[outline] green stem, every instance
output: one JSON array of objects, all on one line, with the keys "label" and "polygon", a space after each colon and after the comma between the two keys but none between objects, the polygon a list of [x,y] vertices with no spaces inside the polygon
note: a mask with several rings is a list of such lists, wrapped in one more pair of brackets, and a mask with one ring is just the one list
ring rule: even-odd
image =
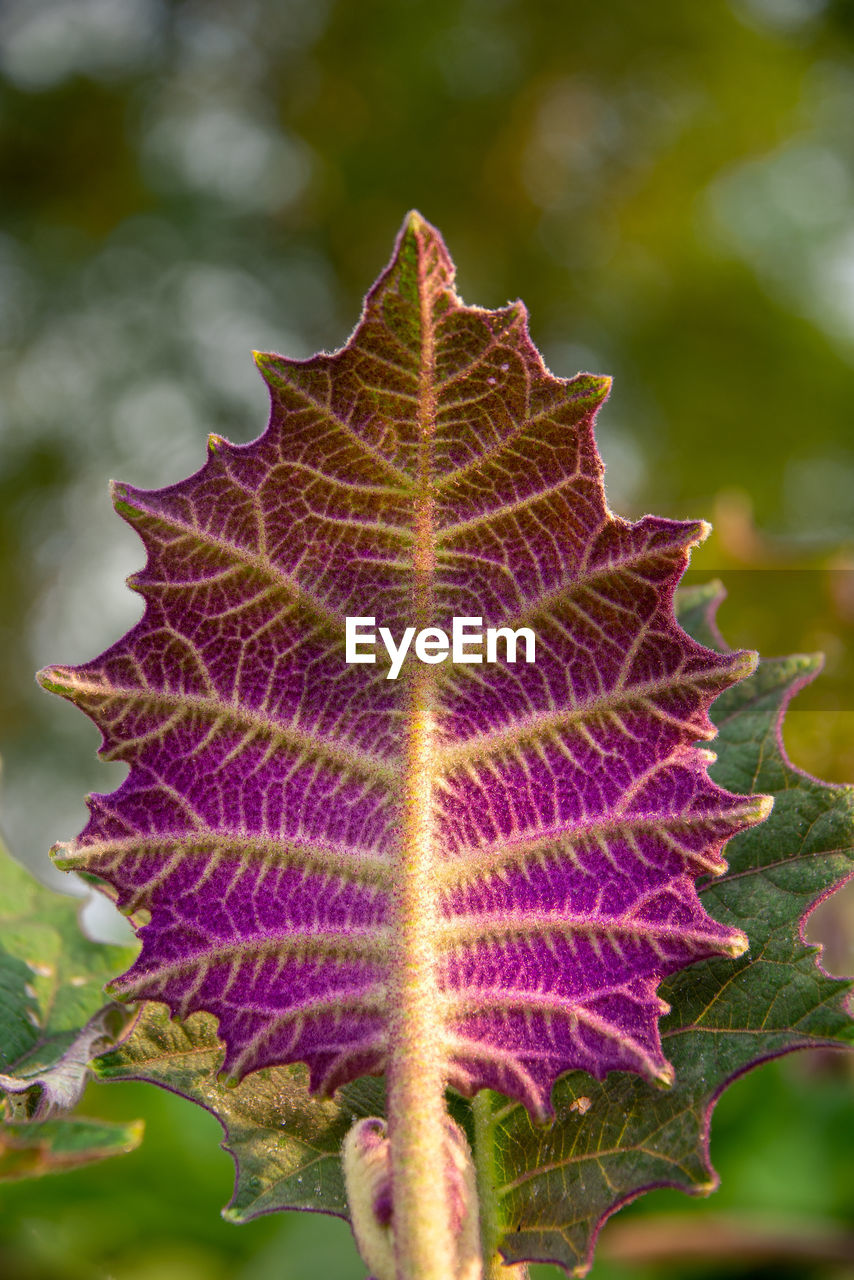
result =
[{"label": "green stem", "polygon": [[528,1280],[528,1268],[526,1264],[506,1265],[497,1250],[501,1231],[498,1215],[498,1204],[496,1194],[494,1128],[492,1117],[492,1093],[484,1088],[475,1097],[472,1104],[474,1124],[474,1147],[473,1156],[476,1170],[484,1267],[484,1280]]}]

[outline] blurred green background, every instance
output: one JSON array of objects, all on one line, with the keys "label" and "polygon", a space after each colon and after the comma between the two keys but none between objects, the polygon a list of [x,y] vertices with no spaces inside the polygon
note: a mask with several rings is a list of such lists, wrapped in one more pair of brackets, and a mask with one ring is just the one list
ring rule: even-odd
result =
[{"label": "blurred green background", "polygon": [[[160,487],[201,466],[208,430],[246,441],[264,428],[268,399],[249,355],[253,347],[302,356],[343,343],[407,208],[416,206],[446,234],[466,300],[493,307],[521,294],[530,308],[533,335],[555,373],[611,372],[616,384],[599,426],[610,504],[624,515],[706,516],[716,525],[690,576],[723,576],[730,594],[720,620],[729,640],[769,653],[824,649],[827,672],[789,714],[785,738],[795,761],[835,781],[854,778],[854,5],[848,0],[374,0],[3,0],[0,22],[0,752],[5,762],[1,822],[10,847],[46,881],[69,887],[47,864],[47,847],[84,825],[83,793],[117,786],[123,767],[96,763],[97,734],[79,713],[37,691],[31,672],[48,661],[83,661],[117,638],[139,615],[122,579],[141,564],[141,546],[108,504],[107,478]],[[218,1219],[232,1175],[212,1118],[155,1088],[115,1085],[90,1090],[88,1112],[148,1121],[142,1150],[85,1171],[0,1190],[0,1275],[15,1280],[250,1280],[364,1276],[344,1225],[328,1218],[283,1216],[236,1228]],[[826,1260],[854,1229],[854,1078],[843,1056],[777,1062],[737,1083],[719,1105],[711,1149],[724,1186],[709,1204],[661,1191],[626,1210],[604,1231],[597,1280],[684,1275],[854,1276],[854,1263]],[[675,1256],[674,1213],[692,1230],[801,1233],[805,1248],[688,1262]],[[836,973],[854,967],[851,892],[823,905],[808,925]],[[118,926],[101,900],[86,908],[90,928],[106,937]],[[661,1256],[641,1260],[650,1231]]]}]

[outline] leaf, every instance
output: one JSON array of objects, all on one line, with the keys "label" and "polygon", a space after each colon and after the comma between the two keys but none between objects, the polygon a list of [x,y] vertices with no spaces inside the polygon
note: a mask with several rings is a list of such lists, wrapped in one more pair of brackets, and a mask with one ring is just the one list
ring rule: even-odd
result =
[{"label": "leaf", "polygon": [[235,1192],[223,1215],[238,1223],[281,1209],[306,1209],[348,1216],[340,1156],[342,1141],[355,1119],[383,1113],[383,1088],[377,1080],[365,1079],[340,1088],[332,1101],[309,1096],[307,1072],[303,1066],[265,1068],[251,1074],[237,1087],[227,1088],[215,1080],[223,1055],[223,1046],[217,1037],[215,1018],[196,1012],[184,1024],[170,1019],[164,1005],[146,1004],[129,1038],[92,1064],[98,1077],[104,1080],[145,1080],[179,1093],[215,1114],[225,1132],[224,1148],[234,1157],[237,1173]]},{"label": "leaf", "polygon": [[[734,790],[762,787],[777,797],[769,822],[729,844],[730,873],[700,890],[727,889],[715,915],[741,922],[751,936],[750,956],[734,975],[732,965],[706,960],[671,982],[665,993],[675,1006],[663,1033],[677,1068],[674,1087],[663,1094],[628,1074],[611,1074],[602,1085],[576,1071],[556,1086],[556,1123],[545,1133],[532,1127],[519,1107],[491,1094],[491,1122],[478,1136],[478,1162],[494,1168],[503,1253],[511,1261],[552,1260],[583,1274],[604,1219],[628,1199],[662,1184],[705,1193],[717,1183],[708,1155],[709,1120],[715,1100],[733,1077],[773,1054],[800,1047],[841,1043],[852,1036],[843,1002],[850,985],[825,976],[801,938],[802,919],[816,900],[852,871],[851,790],[815,782],[786,762],[779,743],[779,723],[788,700],[819,667],[815,658],[762,661],[757,673],[716,703],[718,778]],[[148,1005],[129,1038],[94,1065],[103,1079],[146,1079],[188,1096],[218,1115],[238,1168],[238,1184],[228,1215],[238,1221],[278,1209],[307,1207],[347,1216],[337,1149],[352,1118],[384,1112],[375,1082],[364,1080],[339,1092],[332,1104],[308,1097],[306,1080],[298,1068],[277,1068],[252,1074],[234,1091],[214,1079],[222,1053],[212,1019],[195,1014],[185,1027],[168,1021],[164,1008]],[[708,621],[722,593],[716,584],[680,593],[679,616],[684,625],[707,644],[723,644]],[[763,881],[793,838],[800,852],[784,880],[775,865],[773,883],[756,893],[746,872],[752,866]],[[347,1109],[331,1126],[328,1118],[339,1104]],[[810,828],[809,843],[802,843],[798,826]],[[790,1004],[801,1007],[797,1018],[784,1012]],[[778,1009],[776,1027],[768,1014]]]},{"label": "leaf", "polygon": [[105,1005],[103,987],[108,978],[133,959],[135,948],[108,946],[88,940],[82,932],[76,914],[80,902],[43,887],[0,846],[0,1091],[5,1091],[7,1118],[43,1120],[76,1106],[88,1076],[88,1059],[114,1041],[129,1022],[128,1010],[112,1001]]},{"label": "leaf", "polygon": [[[757,788],[775,797],[769,821],[735,838],[727,848],[729,872],[701,886],[700,897],[718,921],[747,931],[751,949],[735,963],[710,959],[668,979],[661,991],[673,1010],[662,1026],[663,1040],[675,1069],[674,1088],[662,1094],[628,1074],[614,1074],[601,1084],[576,1071],[561,1079],[555,1091],[556,1123],[546,1132],[534,1128],[522,1108],[492,1094],[491,1117],[482,1137],[495,1170],[497,1232],[505,1259],[554,1261],[581,1276],[589,1269],[598,1232],[608,1215],[644,1191],[666,1185],[705,1195],[718,1184],[708,1151],[710,1117],[718,1096],[740,1074],[773,1056],[801,1048],[851,1044],[854,1026],[846,1005],[853,984],[827,975],[816,959],[820,948],[804,943],[803,925],[816,903],[854,874],[854,788],[824,784],[791,765],[782,746],[781,723],[789,699],[820,670],[820,658],[799,656],[762,662],[754,675],[720,696],[712,715],[719,728],[713,776],[720,786],[747,794]],[[724,647],[711,621],[723,590],[715,584],[684,593],[679,615],[683,624],[703,641]]]},{"label": "leaf", "polygon": [[116,967],[132,960],[135,948],[105,946],[86,939],[76,918],[79,902],[45,888],[15,862],[0,843],[0,1090],[6,1095],[0,1127],[0,1182],[63,1171],[136,1148],[142,1138],[143,1122],[120,1124],[67,1116],[81,1098],[89,1074],[89,1058],[113,1043],[129,1023],[129,1012],[113,1002],[104,1005],[103,986]]},{"label": "leaf", "polygon": [[[545,1120],[555,1079],[573,1066],[600,1076],[619,1067],[667,1084],[673,1076],[658,1035],[660,979],[708,955],[740,955],[745,936],[704,912],[694,880],[721,871],[723,842],[768,812],[764,799],[732,796],[710,781],[696,740],[710,737],[709,701],[754,666],[751,654],[718,655],[689,639],[672,618],[672,592],[706,526],[647,517],[632,525],[608,512],[591,424],[610,382],[584,373],[569,381],[550,376],[530,340],[521,303],[493,312],[464,306],[452,289],[453,267],[438,233],[412,214],[346,348],[305,361],[258,356],[273,402],[268,431],[247,447],[212,438],[206,466],[183,483],[149,493],[118,484],[115,506],[144,539],[148,563],[130,582],[145,598],[145,616],[123,639],[90,664],[46,670],[41,682],[79,705],[103,731],[103,757],[127,762],[130,775],[112,796],[92,796],[90,822],[59,862],[107,881],[126,912],[148,911],[139,960],[112,988],[122,999],[163,1001],[183,1019],[196,1010],[215,1014],[226,1049],[223,1069],[233,1080],[266,1066],[307,1062],[312,1087],[325,1094],[363,1074],[385,1071],[423,1099],[422,1069],[468,1095],[486,1085],[519,1099]],[[405,661],[398,673],[381,651],[374,664],[346,662],[346,617],[373,617],[397,644],[407,628],[451,630],[455,616],[535,633],[535,661],[510,660],[506,637],[496,636],[497,662]]]},{"label": "leaf", "polygon": [[0,1182],[64,1172],[110,1156],[126,1153],[136,1148],[142,1140],[143,1123],[139,1121],[123,1124],[75,1117],[23,1124],[0,1124]]},{"label": "leaf", "polygon": [[88,1077],[90,1060],[107,1046],[115,1042],[129,1024],[128,1010],[111,1002],[99,1010],[79,1032],[70,1039],[68,1034],[53,1036],[41,1042],[29,1053],[15,1063],[13,1071],[7,1074],[0,1073],[0,1088],[7,1093],[6,1110],[10,1118],[39,1120],[72,1110],[80,1100]]}]

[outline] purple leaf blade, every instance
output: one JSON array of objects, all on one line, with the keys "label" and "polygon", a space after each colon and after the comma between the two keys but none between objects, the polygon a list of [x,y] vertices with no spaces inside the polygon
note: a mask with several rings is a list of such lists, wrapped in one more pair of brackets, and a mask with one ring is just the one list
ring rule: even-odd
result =
[{"label": "purple leaf blade", "polygon": [[[212,439],[207,464],[187,481],[155,492],[116,486],[116,507],[141,535],[149,558],[131,583],[146,599],[143,621],[93,663],[43,672],[42,683],[76,702],[103,731],[103,754],[131,766],[127,780],[112,796],[92,796],[90,823],[61,861],[107,881],[125,910],[150,912],[139,960],[113,987],[123,998],[161,1000],[182,1018],[199,1009],[217,1015],[231,1077],[276,1064],[307,1062],[313,1088],[328,1092],[362,1074],[383,1072],[406,1032],[395,1019],[417,914],[426,998],[438,1022],[445,1079],[467,1095],[486,1085],[523,1101],[538,1119],[548,1116],[553,1081],[573,1067],[600,1077],[616,1068],[670,1082],[658,1029],[660,980],[698,959],[742,952],[745,935],[707,915],[694,888],[698,875],[724,871],[724,842],[768,813],[763,798],[731,795],[711,781],[697,740],[712,737],[709,702],[753,667],[750,654],[717,654],[688,638],[673,619],[673,591],[705,526],[647,517],[632,525],[607,510],[592,420],[611,384],[590,374],[563,381],[549,374],[532,344],[521,303],[493,312],[464,306],[452,289],[453,267],[438,233],[412,214],[346,348],[305,361],[260,356],[273,401],[269,429],[248,447]],[[407,627],[452,629],[453,617],[478,617],[486,628],[530,628],[536,634],[536,661],[423,665],[411,654],[394,680],[381,651],[374,665],[345,662],[345,618],[372,615],[398,639]],[[428,870],[410,915],[400,908],[417,859]]]},{"label": "purple leaf blade", "polygon": [[[823,783],[791,764],[785,751],[781,725],[790,701],[821,670],[820,658],[799,655],[762,661],[754,675],[723,695],[712,711],[719,730],[714,776],[731,790],[748,792],[758,785],[775,798],[769,821],[738,836],[728,849],[729,870],[701,886],[701,895],[719,919],[746,928],[751,949],[733,965],[714,957],[668,978],[662,990],[673,1009],[662,1025],[663,1039],[677,1072],[673,1089],[652,1094],[639,1079],[624,1073],[599,1084],[580,1072],[568,1073],[555,1088],[556,1123],[547,1130],[535,1129],[521,1107],[490,1097],[489,1155],[494,1158],[494,1209],[501,1252],[507,1261],[551,1261],[575,1275],[587,1275],[602,1224],[623,1205],[645,1192],[666,1186],[706,1195],[719,1183],[709,1152],[711,1116],[719,1096],[738,1076],[775,1056],[806,1048],[850,1048],[854,1042],[851,1008],[852,981],[830,976],[820,963],[820,948],[805,942],[804,929],[811,910],[854,875],[854,787]],[[713,616],[724,593],[715,583],[681,593],[679,616],[693,636],[725,649]]]}]

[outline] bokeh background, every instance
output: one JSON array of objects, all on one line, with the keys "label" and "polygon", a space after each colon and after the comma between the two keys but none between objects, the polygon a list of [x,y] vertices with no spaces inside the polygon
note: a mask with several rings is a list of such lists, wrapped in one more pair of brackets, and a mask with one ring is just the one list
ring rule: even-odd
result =
[{"label": "bokeh background", "polygon": [[[80,714],[35,688],[35,667],[90,658],[134,623],[140,604],[122,582],[141,562],[141,547],[108,503],[109,476],[152,487],[176,481],[201,464],[209,430],[245,442],[265,426],[267,397],[249,354],[254,347],[300,356],[344,342],[406,210],[415,205],[446,234],[466,300],[493,307],[524,296],[536,339],[554,373],[611,372],[616,383],[599,428],[611,506],[623,514],[710,517],[716,533],[695,558],[694,580],[721,575],[730,591],[720,619],[729,640],[770,653],[823,649],[827,672],[790,712],[785,737],[794,760],[832,780],[854,780],[854,7],[850,0],[357,0],[3,0],[0,16],[0,745],[4,766],[1,824],[10,847],[47,882],[60,883],[46,850],[84,825],[83,793],[117,786],[123,767],[96,762],[97,735]],[[1,1190],[0,1273],[11,1280],[353,1280],[364,1275],[344,1225],[328,1218],[280,1216],[237,1228],[218,1219],[232,1175],[211,1117],[152,1087],[93,1087],[89,1113],[148,1120],[141,1151],[90,1170]],[[724,1187],[709,1203],[661,1191],[628,1209],[604,1231],[596,1280],[696,1275],[851,1276],[854,1221],[854,1076],[843,1055],[812,1056],[769,1065],[735,1085],[719,1105],[711,1147]],[[809,937],[826,942],[828,968],[851,971],[853,898],[843,892],[813,916]],[[710,1233],[720,1256],[687,1262],[678,1241]],[[87,922],[102,937],[118,929],[106,905],[89,906]],[[773,1244],[783,1224],[801,1246]]]}]

